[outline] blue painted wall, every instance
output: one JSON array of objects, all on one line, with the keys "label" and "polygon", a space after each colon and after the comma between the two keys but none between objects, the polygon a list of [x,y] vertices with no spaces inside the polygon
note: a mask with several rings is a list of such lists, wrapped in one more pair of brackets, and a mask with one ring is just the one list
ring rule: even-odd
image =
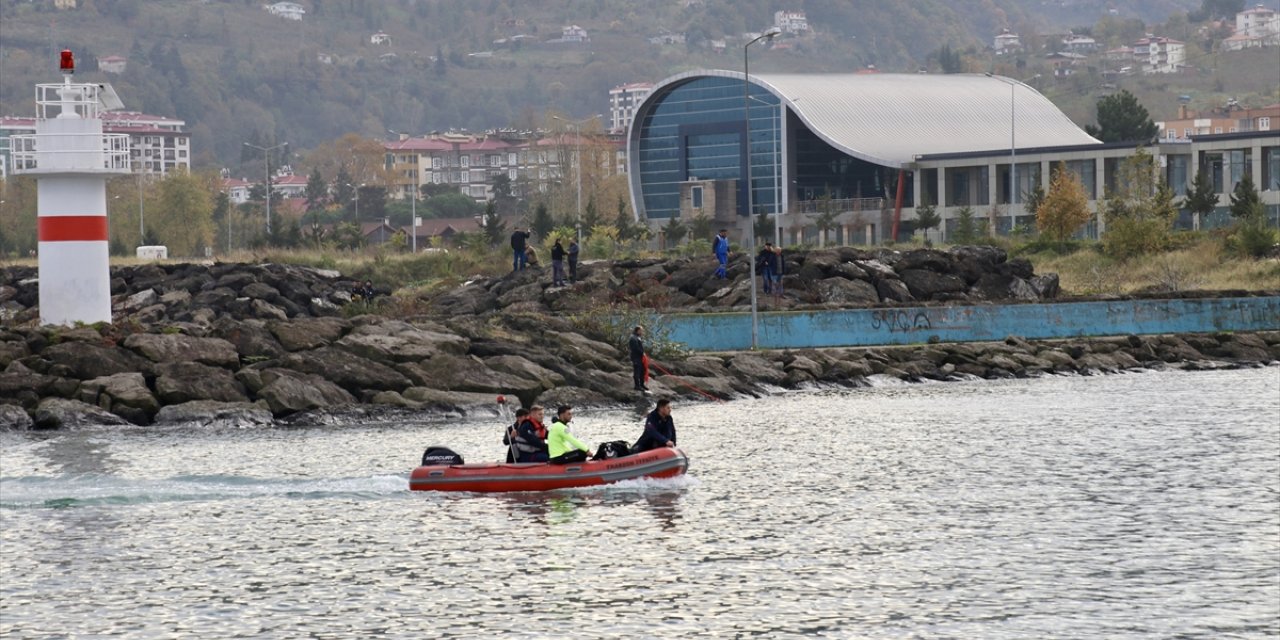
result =
[{"label": "blue painted wall", "polygon": [[[1043,339],[1113,335],[1229,331],[1280,330],[1280,296],[1267,297],[1177,300],[1134,300],[1043,304],[888,308],[827,311],[775,312],[758,314],[758,344],[761,349],[922,344],[934,337],[943,342],[999,341],[1012,334],[1029,339]],[[751,340],[751,317],[749,313],[679,314],[663,317],[670,339],[701,351],[750,349]]]}]

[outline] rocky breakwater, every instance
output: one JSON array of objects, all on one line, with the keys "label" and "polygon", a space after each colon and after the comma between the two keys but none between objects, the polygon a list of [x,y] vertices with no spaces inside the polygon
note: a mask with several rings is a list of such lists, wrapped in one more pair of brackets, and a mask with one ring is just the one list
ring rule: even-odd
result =
[{"label": "rocky breakwater", "polygon": [[[69,328],[33,326],[34,272],[7,268],[0,283],[0,309],[7,310],[0,328],[0,427],[57,428],[88,424],[154,424],[216,422],[242,425],[320,421],[337,412],[493,413],[497,393],[529,403],[608,406],[635,401],[621,335],[601,320],[615,310],[636,307],[703,311],[742,308],[749,266],[741,257],[731,264],[730,279],[714,279],[711,259],[639,260],[583,265],[579,284],[551,288],[547,271],[531,270],[496,278],[482,278],[402,306],[424,312],[403,318],[356,314],[348,292],[354,283],[333,272],[280,265],[159,265],[113,269],[115,324]],[[1003,343],[691,355],[658,359],[663,368],[650,383],[655,393],[697,399],[766,394],[776,388],[827,384],[859,387],[882,375],[908,381],[1104,373],[1139,368],[1251,366],[1280,359],[1280,332],[1027,342],[1012,336]],[[1056,277],[1031,274],[1030,265],[1007,259],[997,250],[963,248],[951,251],[865,252],[841,248],[793,256],[786,295],[775,302],[793,308],[864,305],[1044,299],[1056,295]]]}]

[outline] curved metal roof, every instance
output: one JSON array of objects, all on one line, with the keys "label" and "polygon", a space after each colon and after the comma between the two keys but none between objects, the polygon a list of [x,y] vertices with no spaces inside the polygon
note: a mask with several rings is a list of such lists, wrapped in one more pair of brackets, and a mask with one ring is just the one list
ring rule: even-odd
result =
[{"label": "curved metal roof", "polygon": [[[1032,148],[1100,144],[1034,88],[1010,78],[980,74],[767,74],[752,74],[753,82],[775,94],[820,138],[854,157],[885,166],[901,167],[924,155],[1009,150],[1011,111],[1015,114],[1014,139],[1017,148]],[[679,74],[660,82],[647,102],[661,100],[668,89],[698,77],[715,76],[743,79],[741,71],[703,70]]]}]

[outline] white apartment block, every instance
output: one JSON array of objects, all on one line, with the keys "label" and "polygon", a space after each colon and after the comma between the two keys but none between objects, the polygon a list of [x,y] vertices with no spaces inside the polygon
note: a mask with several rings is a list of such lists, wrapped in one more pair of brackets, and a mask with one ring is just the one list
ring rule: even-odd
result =
[{"label": "white apartment block", "polygon": [[1165,37],[1149,36],[1133,43],[1133,54],[1136,63],[1141,64],[1143,73],[1172,73],[1179,72],[1185,65],[1185,46],[1182,42]]},{"label": "white apartment block", "polygon": [[993,38],[993,49],[998,54],[1017,49],[1021,47],[1020,37],[1016,34],[1012,33],[1007,29],[1003,29],[1001,33]]},{"label": "white apartment block", "polygon": [[427,184],[455,185],[460,192],[482,203],[491,199],[494,180],[501,175],[509,180],[516,195],[530,195],[526,192],[545,191],[550,183],[574,178],[574,161],[580,152],[587,161],[596,155],[607,174],[617,170],[617,141],[599,136],[577,136],[571,133],[530,140],[456,134],[445,134],[419,138],[407,137],[382,144],[395,182],[387,196],[398,199],[409,197],[417,187]]},{"label": "white apartment block", "polygon": [[[190,171],[191,165],[191,155],[190,135],[182,131],[185,121],[129,111],[115,111],[102,113],[104,133],[129,134],[130,165],[132,172],[164,176],[179,168]],[[35,133],[35,119],[23,117],[2,117],[0,121],[0,164],[4,165],[0,170],[0,175],[7,174],[10,161],[8,145],[8,137],[15,133]]]},{"label": "white apartment block", "polygon": [[777,11],[774,15],[774,26],[778,27],[783,33],[796,35],[808,33],[810,29],[805,12],[801,11]]},{"label": "white apartment block", "polygon": [[306,12],[303,6],[294,2],[277,2],[263,7],[271,15],[291,20],[301,21]]},{"label": "white apartment block", "polygon": [[1280,13],[1258,4],[1253,8],[1239,12],[1236,16],[1235,34],[1223,40],[1222,47],[1226,50],[1238,50],[1255,47],[1280,46]]},{"label": "white apartment block", "polygon": [[651,93],[654,85],[650,83],[632,83],[617,86],[609,91],[610,110],[610,132],[623,132],[630,126],[635,110]]}]

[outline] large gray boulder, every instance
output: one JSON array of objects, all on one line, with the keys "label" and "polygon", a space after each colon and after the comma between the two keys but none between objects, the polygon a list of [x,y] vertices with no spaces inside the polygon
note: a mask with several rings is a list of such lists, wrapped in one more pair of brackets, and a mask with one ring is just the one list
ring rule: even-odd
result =
[{"label": "large gray boulder", "polygon": [[125,339],[124,346],[137,352],[154,362],[198,362],[218,367],[236,368],[240,365],[239,354],[233,344],[220,338],[196,337],[179,334],[134,334]]},{"label": "large gray boulder", "polygon": [[780,385],[786,380],[786,373],[781,366],[760,356],[752,354],[737,354],[730,359],[728,367],[734,376],[749,382],[776,385]]},{"label": "large gray boulder", "polygon": [[297,318],[290,320],[268,322],[267,327],[286,351],[305,351],[328,345],[340,339],[351,327],[351,323],[345,319],[333,317],[323,317],[319,318]]},{"label": "large gray boulder", "polygon": [[120,373],[84,381],[80,385],[77,397],[81,401],[98,406],[116,413],[121,413],[120,406],[135,408],[148,416],[154,415],[159,408],[159,403],[148,387],[142,374],[135,372]]},{"label": "large gray boulder", "polygon": [[503,355],[484,359],[484,364],[492,370],[513,375],[523,379],[535,380],[542,384],[544,388],[550,389],[565,384],[564,376],[523,357],[514,355]]},{"label": "large gray boulder", "polygon": [[529,404],[542,391],[546,388],[541,381],[521,377],[508,373],[495,371],[487,367],[484,362],[475,357],[444,354],[420,364],[434,387],[439,389],[485,393],[515,395]]},{"label": "large gray boulder", "polygon": [[457,411],[465,414],[476,413],[487,413],[498,414],[499,410],[495,394],[452,390],[445,390],[422,387],[410,387],[400,395],[414,407],[450,411]]},{"label": "large gray boulder", "polygon": [[0,430],[26,430],[30,429],[34,426],[34,422],[26,410],[19,406],[7,404],[0,404]]},{"label": "large gray boulder", "polygon": [[162,407],[154,418],[155,424],[162,425],[188,424],[204,427],[226,427],[241,428],[273,425],[274,421],[271,411],[258,404],[243,402],[223,402],[208,400],[197,400]]},{"label": "large gray boulder", "polygon": [[875,286],[865,280],[851,280],[841,277],[833,277],[818,281],[814,286],[814,290],[819,296],[821,302],[860,305],[871,305],[881,301]]},{"label": "large gray boulder", "polygon": [[919,300],[928,300],[939,294],[963,292],[967,289],[966,281],[958,276],[921,269],[904,269],[899,275],[912,295]]},{"label": "large gray boulder", "polygon": [[322,377],[354,394],[358,394],[365,390],[391,390],[400,391],[410,386],[410,381],[403,374],[388,366],[334,347],[324,347],[319,349],[289,354],[279,359],[280,365],[289,369]]},{"label": "large gray boulder", "polygon": [[424,329],[405,322],[391,320],[375,324],[360,325],[335,343],[336,347],[372,360],[386,363],[397,362],[413,362],[430,358],[441,353],[460,355],[466,353],[470,343],[468,339],[448,332]]},{"label": "large gray boulder", "polygon": [[225,316],[214,321],[210,331],[211,336],[223,339],[231,343],[242,357],[275,358],[285,353],[285,349],[268,329],[264,321],[255,319],[241,321]]},{"label": "large gray boulder", "polygon": [[112,346],[83,342],[74,343],[61,343],[50,346],[41,351],[40,357],[58,365],[63,365],[69,369],[71,375],[79,379],[89,379],[127,372],[150,372],[151,364],[144,358],[127,350]]},{"label": "large gray boulder", "polygon": [[44,398],[35,411],[34,422],[36,429],[58,429],[100,425],[115,426],[123,426],[131,424],[128,420],[95,406],[76,400],[61,398]]},{"label": "large gray boulder", "polygon": [[155,381],[156,392],[164,404],[178,404],[201,400],[209,400],[223,402],[247,402],[248,398],[242,385],[229,370],[205,365],[195,362],[174,362],[158,364],[156,368],[157,377]]},{"label": "large gray boulder", "polygon": [[278,417],[309,410],[347,405],[355,403],[355,399],[350,393],[319,375],[299,372],[286,369],[273,368],[262,371],[264,385],[258,393],[260,399],[266,401],[273,414]]}]

